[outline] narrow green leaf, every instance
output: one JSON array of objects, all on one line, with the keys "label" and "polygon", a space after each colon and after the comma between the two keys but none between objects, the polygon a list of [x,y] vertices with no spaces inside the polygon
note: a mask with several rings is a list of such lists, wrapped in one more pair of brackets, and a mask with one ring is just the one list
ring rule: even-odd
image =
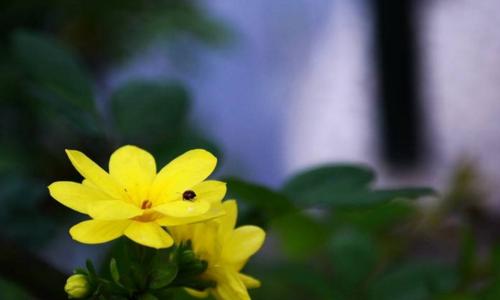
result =
[{"label": "narrow green leaf", "polygon": [[120,275],[118,270],[117,263],[115,258],[112,258],[110,262],[110,273],[113,280],[117,285],[121,286],[120,279]]},{"label": "narrow green leaf", "polygon": [[98,276],[94,266],[91,260],[89,259],[87,259],[86,262],[86,267],[88,271],[88,277],[90,282],[94,282],[97,281]]}]

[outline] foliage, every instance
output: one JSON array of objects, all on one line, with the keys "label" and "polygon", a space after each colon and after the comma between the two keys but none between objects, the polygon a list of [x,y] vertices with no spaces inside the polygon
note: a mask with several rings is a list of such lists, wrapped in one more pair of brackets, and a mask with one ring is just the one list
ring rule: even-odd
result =
[{"label": "foliage", "polygon": [[4,1],[0,3],[0,39],[3,44],[9,37],[10,33],[20,28],[45,32],[55,36],[66,43],[73,45],[79,54],[94,68],[101,68],[109,63],[125,57],[144,47],[152,41],[160,38],[174,42],[177,36],[187,36],[196,41],[211,45],[217,45],[224,42],[229,38],[230,34],[222,22],[204,12],[202,8],[193,1],[173,0],[135,1],[131,0],[119,1],[105,1],[93,0],[82,2],[70,2],[62,0],[55,0],[42,2],[34,0],[22,0],[18,1]]},{"label": "foliage", "polygon": [[[36,250],[55,235],[58,224],[69,224],[74,215],[63,214],[58,205],[48,199],[45,186],[56,178],[71,178],[70,167],[62,154],[63,148],[80,148],[102,162],[117,145],[132,143],[150,149],[161,165],[190,148],[204,147],[221,156],[216,144],[199,132],[188,119],[191,104],[189,90],[179,81],[131,80],[107,94],[99,93],[99,71],[160,36],[172,41],[185,34],[205,43],[218,44],[228,37],[227,29],[190,1],[89,1],[83,2],[22,0],[1,2],[0,7],[1,32],[0,61],[0,200],[0,236]],[[233,177],[227,179],[229,197],[238,199],[241,210],[239,223],[260,225],[270,229],[271,237],[266,254],[248,268],[263,281],[263,287],[252,292],[253,299],[468,299],[500,299],[500,245],[498,241],[498,222],[482,205],[474,173],[470,165],[463,165],[457,170],[449,192],[438,194],[426,187],[377,188],[375,184],[376,172],[367,166],[343,163],[320,166],[291,175],[279,189],[273,189]],[[157,250],[146,249],[121,238],[110,249],[102,266],[96,269],[91,262],[76,272],[89,277],[95,299],[151,299],[188,298],[179,286],[203,287],[214,283],[200,281],[198,275],[204,272],[207,264],[193,255],[189,246]],[[30,299],[22,289],[30,284],[0,280],[1,299]],[[429,208],[421,205],[418,198],[431,197],[435,205]],[[4,266],[2,276],[8,277],[10,266]],[[31,266],[23,266],[28,277]]]},{"label": "foliage", "polygon": [[[265,211],[267,217],[248,213],[246,221],[260,220],[269,225],[269,229],[281,246],[273,257],[273,264],[265,263],[252,267],[251,271],[269,283],[254,292],[254,299],[265,299],[283,297],[290,299],[494,299],[498,295],[497,282],[498,266],[496,242],[492,239],[482,246],[487,256],[478,252],[477,235],[471,231],[470,215],[474,210],[477,215],[478,207],[474,204],[478,196],[469,168],[458,168],[451,191],[442,197],[428,188],[410,188],[380,189],[371,187],[375,178],[375,172],[364,166],[342,164],[321,166],[292,175],[277,192],[254,184],[244,184],[252,190],[236,193],[247,207],[247,211]],[[451,236],[445,229],[446,219],[451,217],[460,219]],[[432,209],[427,209],[414,199],[431,196],[435,205]],[[241,186],[241,180],[229,180],[229,186],[234,182]],[[282,206],[280,201],[288,201],[289,205]],[[449,246],[450,242],[458,246]]]}]

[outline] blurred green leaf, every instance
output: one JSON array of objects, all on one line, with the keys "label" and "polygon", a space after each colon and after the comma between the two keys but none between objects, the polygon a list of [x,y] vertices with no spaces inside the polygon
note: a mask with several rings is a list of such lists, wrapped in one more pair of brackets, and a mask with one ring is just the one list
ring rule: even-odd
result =
[{"label": "blurred green leaf", "polygon": [[38,181],[29,177],[12,174],[5,174],[0,177],[0,205],[2,205],[2,210],[0,210],[0,233],[6,237],[15,241],[27,247],[38,247],[52,237],[52,234],[56,228],[55,223],[50,219],[44,216],[40,213],[39,206],[44,199],[47,191],[45,185]]},{"label": "blurred green leaf", "polygon": [[17,300],[31,300],[34,298],[31,296],[19,286],[9,281],[4,280],[0,277],[0,299]]},{"label": "blurred green leaf", "polygon": [[357,165],[345,165],[330,165],[318,167],[301,172],[291,178],[284,184],[283,191],[292,198],[296,199],[309,198],[308,194],[312,191],[325,189],[323,188],[326,187],[331,191],[350,191],[354,189],[365,188],[376,179],[373,171],[365,166]]},{"label": "blurred green leaf", "polygon": [[54,39],[42,34],[24,31],[16,31],[13,36],[13,50],[15,55],[25,70],[36,82],[42,86],[49,92],[81,109],[89,110],[94,107],[93,98],[93,88],[89,76],[72,53],[63,45]]},{"label": "blurred green leaf", "polygon": [[31,164],[33,160],[30,152],[25,150],[18,146],[3,144],[0,150],[0,176],[6,175],[11,176],[14,174],[24,174],[29,173]]},{"label": "blurred green leaf", "polygon": [[408,188],[386,189],[378,189],[372,190],[369,186],[375,177],[372,171],[364,167],[352,165],[333,165],[313,169],[297,174],[284,185],[283,192],[300,205],[307,207],[319,205],[330,207],[357,207],[371,205],[399,198],[406,198],[410,199],[433,194],[433,190],[428,188]]},{"label": "blurred green leaf", "polygon": [[395,299],[402,300],[415,300],[420,299],[424,300],[431,299],[435,296],[453,291],[456,287],[458,283],[458,275],[454,267],[444,264],[434,263],[426,261],[414,261],[397,265],[394,269],[389,271],[377,279],[373,284],[371,288],[371,299],[382,300],[391,300]]},{"label": "blurred green leaf", "polygon": [[388,229],[389,231],[394,225],[399,225],[415,214],[416,210],[415,206],[406,201],[390,201],[392,202],[381,203],[374,205],[354,208],[352,207],[337,207],[333,213],[332,221],[335,227],[352,226],[363,230],[366,232],[377,232]]},{"label": "blurred green leaf", "polygon": [[138,296],[137,300],[138,299],[139,300],[158,300],[158,298],[152,294],[148,293]]},{"label": "blurred green leaf", "polygon": [[91,79],[77,59],[66,47],[56,40],[43,34],[23,31],[16,31],[12,37],[12,50],[23,70],[31,80],[31,85],[24,84],[23,88],[28,89],[30,95],[36,99],[36,117],[41,119],[45,127],[38,129],[40,133],[44,133],[43,129],[57,126],[66,128],[68,126],[73,130],[70,134],[74,132],[95,136],[102,134],[100,123],[95,106]]},{"label": "blurred green leaf", "polygon": [[228,194],[226,198],[234,199],[238,200],[239,206],[240,221],[243,220],[243,223],[250,223],[260,225],[265,225],[273,218],[287,214],[295,210],[294,207],[287,197],[280,193],[258,184],[251,183],[235,178],[229,178],[222,180],[227,183]]},{"label": "blurred green leaf", "polygon": [[310,257],[319,250],[320,250],[327,238],[328,232],[328,228],[326,226],[315,219],[303,213],[294,213],[273,219],[271,225],[271,229],[277,233],[284,251],[291,259],[305,259]]},{"label": "blurred green leaf", "polygon": [[452,293],[450,294],[444,295],[437,297],[436,296],[436,300],[476,300],[483,299],[467,293]]},{"label": "blurred green leaf", "polygon": [[210,140],[202,136],[197,131],[183,128],[175,137],[169,139],[163,143],[156,146],[151,149],[153,153],[158,165],[161,166],[165,165],[178,156],[189,150],[201,148],[210,152],[218,158],[219,162],[223,159],[222,151]]},{"label": "blurred green leaf", "polygon": [[116,123],[117,128],[124,138],[126,143],[135,143],[149,145],[149,146],[161,143],[166,140],[174,138],[184,124],[187,114],[189,106],[189,96],[187,92],[181,85],[174,83],[170,83],[166,84],[146,81],[133,81],[125,85],[114,92],[111,98],[112,109]]},{"label": "blurred green leaf", "polygon": [[480,297],[478,298],[485,300],[496,300],[500,299],[500,282],[499,280],[495,280],[495,281],[491,283],[480,293]]},{"label": "blurred green leaf", "polygon": [[334,234],[329,244],[330,257],[333,267],[335,276],[333,280],[335,285],[341,290],[350,298],[357,298],[361,297],[363,292],[362,285],[368,278],[370,274],[374,271],[377,260],[377,248],[371,237],[361,232],[353,230],[342,230],[335,233]]},{"label": "blurred green leaf", "polygon": [[477,245],[476,244],[476,240],[474,235],[470,228],[464,228],[461,234],[461,240],[460,254],[458,262],[459,271],[461,278],[462,284],[467,284],[471,279],[475,270]]},{"label": "blurred green leaf", "polygon": [[67,102],[61,97],[52,94],[44,90],[37,90],[33,92],[34,96],[41,101],[37,110],[37,113],[40,120],[50,133],[54,132],[58,133],[61,139],[60,132],[64,133],[62,137],[76,133],[83,134],[90,136],[104,136],[104,131],[101,122],[95,111],[84,110]]}]

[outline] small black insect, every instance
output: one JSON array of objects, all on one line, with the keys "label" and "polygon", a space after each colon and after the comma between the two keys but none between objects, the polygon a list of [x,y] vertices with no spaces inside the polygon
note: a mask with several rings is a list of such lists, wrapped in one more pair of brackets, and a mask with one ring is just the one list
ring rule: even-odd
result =
[{"label": "small black insect", "polygon": [[183,193],[183,199],[186,200],[190,201],[194,199],[196,197],[196,193],[195,192],[191,190],[188,190]]}]

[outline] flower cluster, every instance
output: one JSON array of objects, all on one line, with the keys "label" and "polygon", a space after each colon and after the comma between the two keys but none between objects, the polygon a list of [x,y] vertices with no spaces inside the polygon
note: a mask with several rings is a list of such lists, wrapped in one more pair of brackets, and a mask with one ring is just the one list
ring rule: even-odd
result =
[{"label": "flower cluster", "polygon": [[[88,244],[105,243],[124,235],[138,244],[157,249],[190,245],[197,259],[206,262],[206,269],[199,276],[201,280],[214,282],[214,285],[204,289],[186,289],[191,295],[199,297],[207,296],[211,292],[218,300],[239,300],[250,299],[246,288],[259,287],[260,282],[250,276],[239,273],[250,257],[259,250],[265,240],[265,233],[261,228],[254,226],[243,226],[235,229],[237,210],[236,200],[222,201],[226,193],[226,184],[220,181],[206,180],[216,167],[217,159],[207,151],[199,149],[189,151],[173,160],[157,172],[155,159],[150,153],[135,146],[128,145],[120,148],[111,155],[108,173],[81,152],[73,150],[66,151],[71,163],[84,178],[82,182],[60,181],[50,184],[49,190],[52,197],[64,205],[76,211],[88,215],[90,219],[77,224],[70,229],[70,234],[74,240]],[[66,291],[74,297],[85,294],[81,287],[74,289],[75,283],[68,283]],[[69,291],[78,291],[72,295]]]}]

